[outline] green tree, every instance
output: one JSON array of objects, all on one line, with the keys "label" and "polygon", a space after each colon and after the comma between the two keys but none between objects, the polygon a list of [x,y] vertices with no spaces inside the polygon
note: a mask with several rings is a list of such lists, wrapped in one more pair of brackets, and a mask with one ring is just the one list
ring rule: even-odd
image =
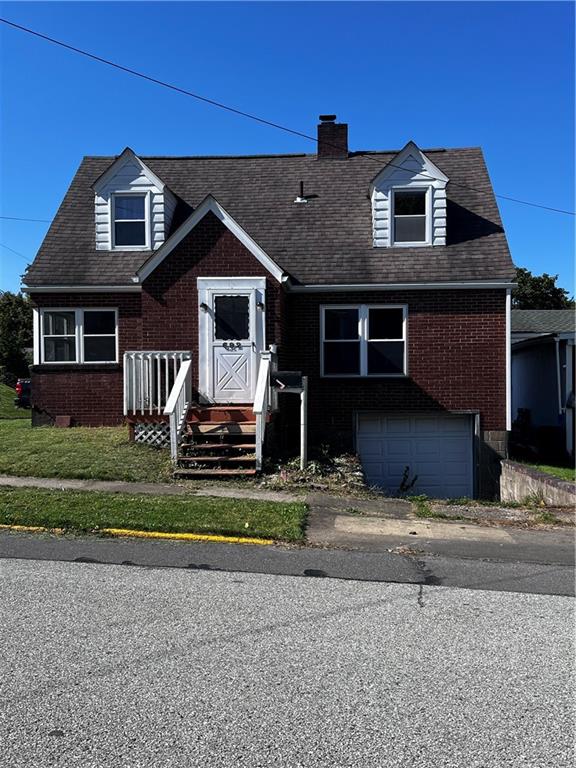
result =
[{"label": "green tree", "polygon": [[515,309],[569,309],[575,307],[575,303],[566,290],[556,285],[558,275],[550,275],[546,273],[539,275],[533,275],[529,270],[522,268],[516,268],[516,280],[518,287],[513,291],[512,304]]},{"label": "green tree", "polygon": [[25,350],[33,345],[32,318],[32,309],[29,299],[21,294],[16,294],[9,292],[1,292],[0,297],[0,378],[12,386],[15,378],[27,376],[29,371],[29,361]]}]

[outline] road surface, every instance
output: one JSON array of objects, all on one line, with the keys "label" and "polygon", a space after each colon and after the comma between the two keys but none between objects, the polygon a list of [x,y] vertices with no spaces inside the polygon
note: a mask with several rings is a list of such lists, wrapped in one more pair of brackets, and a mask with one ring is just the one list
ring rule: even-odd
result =
[{"label": "road surface", "polygon": [[66,766],[118,768],[218,768],[278,766],[465,768],[571,768],[574,728],[570,680],[573,654],[573,599],[568,596],[473,590],[416,583],[391,583],[232,572],[17,559],[0,559],[2,655],[0,727],[0,764],[6,768]]}]

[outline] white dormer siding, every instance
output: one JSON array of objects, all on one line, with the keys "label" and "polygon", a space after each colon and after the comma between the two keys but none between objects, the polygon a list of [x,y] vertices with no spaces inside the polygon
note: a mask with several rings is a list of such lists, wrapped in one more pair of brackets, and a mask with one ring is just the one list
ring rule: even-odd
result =
[{"label": "white dormer siding", "polygon": [[[176,203],[175,197],[161,180],[130,150],[125,150],[122,154],[98,180],[94,185],[95,197],[95,233],[97,250],[156,250],[166,241],[169,232]],[[146,244],[138,246],[117,246],[114,242],[113,222],[114,218],[114,196],[119,195],[138,195],[143,194],[146,225]]]},{"label": "white dormer siding", "polygon": [[[447,219],[446,212],[446,187],[448,179],[419,149],[414,143],[410,142],[374,179],[371,186],[373,237],[373,247],[437,246],[446,244]],[[425,228],[425,238],[416,242],[397,242],[394,235],[394,209],[395,193],[402,190],[422,193],[426,221]]]}]

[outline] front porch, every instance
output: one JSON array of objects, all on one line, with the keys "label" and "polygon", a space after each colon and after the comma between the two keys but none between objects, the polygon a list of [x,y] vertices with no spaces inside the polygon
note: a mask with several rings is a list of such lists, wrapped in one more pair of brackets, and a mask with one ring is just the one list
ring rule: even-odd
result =
[{"label": "front porch", "polygon": [[[305,467],[307,459],[306,376],[278,373],[276,347],[272,346],[257,355],[256,380],[253,403],[207,403],[195,386],[202,377],[194,370],[191,351],[127,351],[124,355],[124,412],[132,439],[159,447],[169,445],[175,478],[196,478],[253,476],[262,470],[266,443],[270,441],[269,426],[278,413],[278,392],[301,393],[301,465]],[[301,386],[294,380],[295,375]]]}]

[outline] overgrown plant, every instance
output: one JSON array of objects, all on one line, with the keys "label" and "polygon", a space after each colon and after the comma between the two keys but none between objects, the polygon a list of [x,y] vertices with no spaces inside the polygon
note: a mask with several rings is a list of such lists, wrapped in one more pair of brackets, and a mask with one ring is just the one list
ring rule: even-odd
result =
[{"label": "overgrown plant", "polygon": [[398,490],[398,495],[403,496],[407,494],[414,486],[418,478],[418,475],[414,475],[412,479],[410,479],[410,470],[409,466],[406,466],[403,472],[403,474]]}]

